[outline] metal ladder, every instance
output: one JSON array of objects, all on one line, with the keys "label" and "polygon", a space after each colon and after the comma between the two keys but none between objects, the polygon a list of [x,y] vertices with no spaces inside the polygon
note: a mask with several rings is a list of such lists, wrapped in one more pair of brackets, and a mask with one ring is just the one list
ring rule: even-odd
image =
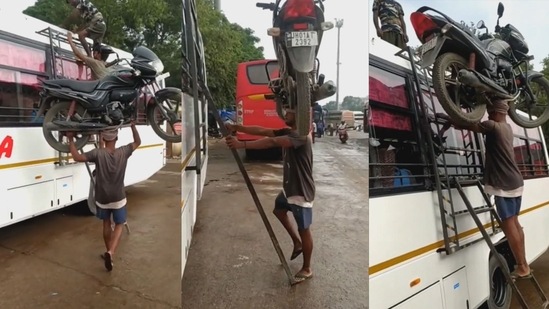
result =
[{"label": "metal ladder", "polygon": [[[66,32],[62,32],[54,29],[50,27],[35,32],[38,34],[47,37],[49,40],[49,53],[51,57],[50,61],[51,65],[51,74],[50,78],[55,79],[60,78],[65,76],[63,65],[58,66],[57,59],[75,61],[79,60],[75,56],[68,53],[62,53],[61,43],[69,44]],[[83,47],[78,39],[74,38],[73,42],[78,48],[84,51]]]},{"label": "metal ladder", "polygon": [[[428,184],[431,189],[437,189],[438,201],[444,238],[444,248],[440,248],[437,252],[444,252],[449,255],[480,241],[484,240],[489,247],[492,254],[497,258],[501,269],[516,295],[521,305],[525,309],[529,308],[512,277],[506,261],[498,252],[491,240],[490,236],[500,232],[501,221],[480,180],[482,173],[476,173],[477,169],[483,169],[483,145],[474,139],[474,135],[469,132],[462,132],[463,148],[451,147],[445,147],[440,133],[441,125],[446,122],[436,117],[435,104],[432,91],[432,85],[427,68],[422,69],[415,59],[415,51],[409,46],[406,50],[401,50],[396,55],[405,59],[410,62],[414,79],[412,87],[415,99],[420,104],[414,104],[414,115],[421,125],[422,134],[418,135],[420,144],[427,144],[428,152],[422,149],[422,156],[432,162],[431,171],[433,175],[435,184]],[[473,219],[478,229],[481,233],[481,237],[476,238],[465,243],[460,243],[459,232],[456,222],[457,217],[468,213]],[[473,207],[462,187],[476,184],[486,204],[479,207]],[[457,152],[465,158],[467,173],[458,173],[459,169],[463,170],[463,166],[452,166],[447,164],[445,154]],[[547,308],[549,304],[547,297],[533,274],[530,279],[543,302],[542,308]],[[466,210],[456,211],[453,201],[451,191],[456,188],[465,205]],[[491,233],[488,232],[477,215],[490,212],[490,221]],[[431,135],[431,124],[435,124],[439,143],[435,144]],[[456,173],[452,176],[447,169],[456,167]],[[428,93],[429,104],[424,100],[423,91]],[[480,160],[474,155],[480,153]],[[439,155],[435,154],[438,149]]]}]

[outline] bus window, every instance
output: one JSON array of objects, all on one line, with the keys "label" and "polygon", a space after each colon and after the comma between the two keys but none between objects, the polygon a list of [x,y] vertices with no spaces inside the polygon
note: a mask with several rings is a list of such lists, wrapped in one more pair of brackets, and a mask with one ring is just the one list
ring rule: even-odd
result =
[{"label": "bus window", "polygon": [[269,82],[269,78],[273,79],[278,77],[278,62],[274,61],[267,64],[267,68],[269,73],[269,75],[266,74],[266,67],[264,63],[258,64],[252,64],[247,66],[246,69],[248,81],[250,84],[259,85],[267,85]]},{"label": "bus window", "polygon": [[85,64],[66,59],[56,58],[57,69],[57,73],[61,78],[65,78],[81,80],[91,80],[91,72],[89,68]]},{"label": "bus window", "polygon": [[44,73],[46,72],[46,57],[45,50],[38,49],[0,39],[0,64],[5,66],[39,72]]},{"label": "bus window", "polygon": [[39,82],[39,77],[35,75],[27,74],[12,70],[0,69],[0,125],[7,125],[21,123],[29,123],[33,121],[35,111],[38,107],[39,99],[40,101],[38,86]]}]

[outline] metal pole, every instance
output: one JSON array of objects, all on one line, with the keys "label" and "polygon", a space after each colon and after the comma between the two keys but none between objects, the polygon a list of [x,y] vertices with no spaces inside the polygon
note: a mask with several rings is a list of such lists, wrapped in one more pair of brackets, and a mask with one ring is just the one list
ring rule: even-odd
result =
[{"label": "metal pole", "polygon": [[221,0],[214,0],[214,7],[216,11],[221,11]]},{"label": "metal pole", "polygon": [[336,79],[337,77],[336,84],[336,110],[339,110],[339,83],[340,61],[340,38],[341,28],[343,25],[343,19],[336,19],[336,26],[338,30],[337,54],[337,74]]}]

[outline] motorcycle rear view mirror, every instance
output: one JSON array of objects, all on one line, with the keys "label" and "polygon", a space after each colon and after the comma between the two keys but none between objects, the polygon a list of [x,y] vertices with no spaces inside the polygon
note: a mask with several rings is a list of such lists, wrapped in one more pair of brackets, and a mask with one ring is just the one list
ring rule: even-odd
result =
[{"label": "motorcycle rear view mirror", "polygon": [[504,10],[504,5],[500,2],[498,5],[497,13],[500,18],[502,17]]},{"label": "motorcycle rear view mirror", "polygon": [[480,20],[477,24],[477,26],[476,24],[477,29],[481,29],[486,28],[485,24],[483,20]]}]

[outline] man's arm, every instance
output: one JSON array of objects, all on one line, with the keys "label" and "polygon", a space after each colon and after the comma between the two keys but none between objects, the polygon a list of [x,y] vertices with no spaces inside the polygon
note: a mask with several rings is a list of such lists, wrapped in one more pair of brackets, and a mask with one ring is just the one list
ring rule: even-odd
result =
[{"label": "man's arm", "polygon": [[225,139],[227,144],[230,148],[239,149],[257,149],[280,148],[288,148],[297,147],[304,144],[306,137],[302,137],[298,138],[287,136],[278,136],[268,137],[261,139],[253,141],[245,142],[247,141],[242,142],[231,136],[230,136]]},{"label": "man's arm", "polygon": [[374,26],[376,30],[377,35],[380,37],[381,37],[381,29],[379,23],[379,4],[377,0],[374,0],[373,9],[373,16]]},{"label": "man's arm", "polygon": [[71,155],[74,161],[79,162],[86,162],[90,161],[85,154],[82,154],[78,152],[76,148],[74,143],[73,136],[67,136],[69,141],[69,147]]},{"label": "man's arm", "polygon": [[231,131],[236,131],[241,132],[247,134],[259,136],[274,137],[275,135],[274,129],[267,128],[259,126],[253,126],[231,125],[226,125],[230,132]]},{"label": "man's arm", "polygon": [[71,48],[76,57],[83,61],[85,61],[87,60],[88,56],[81,52],[76,46],[73,41],[72,34],[72,32],[68,32],[67,35],[68,41]]},{"label": "man's arm", "polygon": [[133,143],[131,143],[132,148],[132,152],[133,151],[139,147],[141,145],[141,141],[139,133],[135,126],[135,124],[136,123],[132,122],[131,127],[133,138]]},{"label": "man's arm", "polygon": [[452,126],[456,129],[461,130],[467,130],[472,131],[476,133],[480,133],[484,134],[491,130],[494,126],[494,125],[493,121],[485,121],[481,123],[477,123],[469,125],[464,125],[458,124],[454,121],[447,115],[438,113],[440,114],[437,114],[438,117],[446,120]]}]

